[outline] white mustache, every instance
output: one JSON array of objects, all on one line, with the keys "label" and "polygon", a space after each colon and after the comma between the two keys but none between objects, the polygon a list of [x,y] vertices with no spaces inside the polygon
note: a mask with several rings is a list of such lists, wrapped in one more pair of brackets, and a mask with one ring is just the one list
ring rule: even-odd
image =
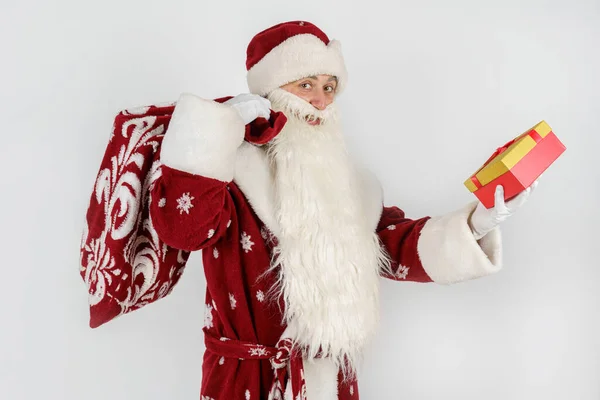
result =
[{"label": "white mustache", "polygon": [[267,98],[272,104],[274,111],[281,111],[288,116],[292,116],[300,120],[311,122],[318,120],[323,124],[336,120],[337,110],[334,101],[323,110],[319,110],[303,99],[281,88],[277,88],[268,94]]}]

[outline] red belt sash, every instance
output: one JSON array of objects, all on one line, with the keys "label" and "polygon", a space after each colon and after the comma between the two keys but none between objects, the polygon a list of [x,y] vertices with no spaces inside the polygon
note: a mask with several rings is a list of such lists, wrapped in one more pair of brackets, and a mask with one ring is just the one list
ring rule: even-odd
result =
[{"label": "red belt sash", "polygon": [[223,357],[244,360],[255,359],[253,360],[269,359],[274,372],[273,382],[269,394],[269,400],[283,399],[284,392],[288,382],[291,386],[294,399],[306,400],[306,390],[303,369],[303,363],[301,354],[297,351],[292,349],[292,340],[289,338],[281,338],[278,342],[275,347],[266,346],[249,342],[231,339],[223,337],[219,338],[212,335],[204,329],[206,349],[214,353]]}]

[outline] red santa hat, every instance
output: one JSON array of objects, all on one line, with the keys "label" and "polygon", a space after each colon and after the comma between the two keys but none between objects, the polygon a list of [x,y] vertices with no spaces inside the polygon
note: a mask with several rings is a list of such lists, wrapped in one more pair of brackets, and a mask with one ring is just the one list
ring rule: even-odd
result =
[{"label": "red santa hat", "polygon": [[345,87],[347,80],[347,73],[339,41],[329,39],[325,33],[312,23],[304,21],[291,21],[275,25],[255,35],[248,45],[246,66],[247,70],[247,81],[250,92],[264,96],[273,90],[287,83],[310,76],[324,74],[336,76],[338,81],[337,91],[338,93]]}]

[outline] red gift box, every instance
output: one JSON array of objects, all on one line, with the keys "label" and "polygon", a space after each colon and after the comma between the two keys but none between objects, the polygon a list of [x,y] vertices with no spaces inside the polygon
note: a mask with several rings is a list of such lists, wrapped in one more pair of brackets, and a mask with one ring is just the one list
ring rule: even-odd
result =
[{"label": "red gift box", "polygon": [[468,179],[463,184],[479,199],[486,208],[494,208],[494,201],[495,188],[500,184],[504,189],[504,200],[508,201],[520,193],[531,185],[566,149],[545,121],[541,122],[496,150],[488,160]]}]

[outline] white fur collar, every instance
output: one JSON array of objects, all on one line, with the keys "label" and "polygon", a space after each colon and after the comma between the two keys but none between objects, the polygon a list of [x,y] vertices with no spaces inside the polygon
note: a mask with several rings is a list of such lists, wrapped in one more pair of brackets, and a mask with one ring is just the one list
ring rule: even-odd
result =
[{"label": "white fur collar", "polygon": [[[280,231],[274,212],[274,206],[275,202],[273,188],[273,177],[267,156],[262,148],[244,141],[237,151],[235,168],[234,181],[240,188],[257,215],[272,233],[277,237]],[[375,230],[380,218],[383,206],[383,194],[381,186],[375,175],[365,168],[361,168],[361,174],[360,178],[363,188],[363,196],[364,212],[371,224],[373,231]]]}]

